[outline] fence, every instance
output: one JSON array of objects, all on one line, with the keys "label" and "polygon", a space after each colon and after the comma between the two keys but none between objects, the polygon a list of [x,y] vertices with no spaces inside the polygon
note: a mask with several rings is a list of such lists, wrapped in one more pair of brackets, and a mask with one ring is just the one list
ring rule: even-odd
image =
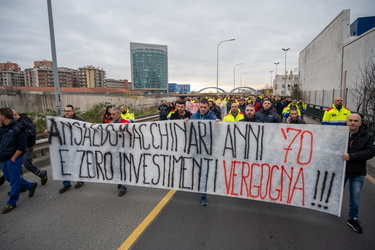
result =
[{"label": "fence", "polygon": [[[307,115],[312,117],[317,120],[322,121],[322,120],[325,110],[329,108],[328,106],[324,106],[312,104],[305,104],[307,105],[307,109],[306,113]],[[362,113],[357,113],[362,117],[362,121],[370,132],[373,134],[375,134],[375,115],[364,114]],[[352,110],[352,113],[356,113],[358,112],[353,112]]]},{"label": "fence", "polygon": [[350,89],[346,88],[345,93],[342,89],[320,90],[301,91],[302,97],[304,99],[305,103],[308,103],[325,107],[331,107],[333,102],[336,97],[342,97],[344,105],[352,111],[357,111],[357,99],[358,101],[357,95],[358,95],[354,89]]}]

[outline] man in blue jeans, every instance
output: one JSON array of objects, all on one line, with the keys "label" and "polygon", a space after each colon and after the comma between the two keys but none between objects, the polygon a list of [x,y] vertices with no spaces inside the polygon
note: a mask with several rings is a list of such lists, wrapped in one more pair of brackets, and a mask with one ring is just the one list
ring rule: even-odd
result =
[{"label": "man in blue jeans", "polygon": [[[204,99],[200,101],[199,106],[199,110],[195,113],[191,115],[190,119],[193,120],[215,120],[216,122],[220,122],[221,120],[217,118],[213,111],[209,110],[209,103],[207,99]],[[200,196],[200,203],[202,206],[206,206],[208,205],[207,194],[205,193],[201,193]]]},{"label": "man in blue jeans", "polygon": [[16,204],[19,198],[21,187],[29,190],[29,198],[34,195],[37,183],[31,183],[20,177],[21,171],[21,167],[23,159],[23,155],[27,150],[27,142],[25,128],[13,118],[13,111],[9,108],[0,108],[0,121],[2,125],[0,129],[0,162],[2,162],[2,170],[5,178],[10,184],[11,188],[9,200],[7,201],[6,205],[2,211],[2,214],[8,213],[18,206]]},{"label": "man in blue jeans", "polygon": [[356,233],[362,233],[362,228],[358,219],[359,212],[360,194],[366,172],[366,161],[375,156],[375,136],[369,133],[362,123],[361,118],[358,114],[352,114],[348,116],[347,125],[349,128],[349,138],[348,153],[342,155],[342,159],[346,161],[345,185],[348,180],[349,182],[349,190],[350,194],[349,207],[349,214],[347,223]]},{"label": "man in blue jeans", "polygon": [[35,145],[36,141],[36,130],[34,125],[32,121],[27,115],[22,113],[23,114],[18,115],[17,111],[13,109],[12,108],[13,113],[13,117],[15,118],[17,122],[24,126],[26,132],[27,144],[27,151],[23,156],[23,166],[28,170],[40,178],[41,178],[41,184],[44,185],[47,183],[48,179],[47,172],[46,170],[42,170],[37,166],[33,163],[33,146]]}]

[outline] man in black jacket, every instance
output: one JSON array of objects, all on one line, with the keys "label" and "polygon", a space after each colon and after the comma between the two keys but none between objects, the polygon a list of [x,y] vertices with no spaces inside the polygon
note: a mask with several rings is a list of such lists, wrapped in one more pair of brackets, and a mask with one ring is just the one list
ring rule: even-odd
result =
[{"label": "man in black jacket", "polygon": [[36,141],[36,130],[34,125],[32,121],[26,114],[22,114],[18,115],[17,111],[13,109],[13,116],[16,120],[19,123],[23,125],[26,131],[27,143],[27,151],[24,155],[23,162],[24,167],[31,172],[37,176],[41,178],[41,184],[44,185],[47,183],[48,179],[47,172],[46,170],[42,170],[33,163],[33,146],[35,145]]},{"label": "man in black jacket", "polygon": [[158,111],[160,116],[160,120],[167,120],[167,116],[171,110],[170,110],[168,105],[166,104],[166,100],[163,100],[161,104],[161,106],[160,104],[157,110]]},{"label": "man in black jacket", "polygon": [[348,179],[349,181],[349,190],[350,194],[349,209],[349,216],[347,223],[355,232],[362,233],[362,228],[358,220],[360,198],[360,194],[366,172],[366,161],[375,156],[375,136],[369,133],[362,124],[361,117],[357,114],[352,114],[348,117],[347,126],[349,126],[349,138],[348,153],[342,155],[342,159],[346,161],[345,184]]},{"label": "man in black jacket", "polygon": [[275,113],[272,110],[272,104],[269,100],[265,100],[262,105],[263,107],[260,111],[255,114],[256,122],[267,123],[279,123],[279,116]]},{"label": "man in black jacket", "polygon": [[186,108],[185,101],[177,101],[176,104],[176,110],[171,111],[168,115],[168,120],[183,120],[188,121],[191,115],[192,115],[190,111],[186,110]]},{"label": "man in black jacket", "polygon": [[23,156],[27,149],[27,142],[25,128],[13,118],[13,111],[9,108],[0,108],[0,121],[2,125],[0,129],[0,162],[2,162],[2,168],[5,179],[10,183],[11,188],[9,200],[7,201],[6,205],[2,211],[2,214],[8,213],[18,206],[16,204],[19,198],[21,187],[29,190],[29,198],[34,195],[37,183],[32,183],[27,181],[21,177],[21,167]]},{"label": "man in black jacket", "polygon": [[251,104],[250,104],[246,106],[245,113],[245,118],[239,121],[242,122],[254,122],[256,121],[255,114],[255,107]]},{"label": "man in black jacket", "polygon": [[[72,105],[67,105],[64,110],[64,118],[72,119],[80,121],[83,121],[83,119],[77,116],[76,116],[74,108]],[[64,193],[70,189],[71,187],[71,183],[69,180],[65,180],[64,182],[63,180],[63,186],[59,189],[59,193]],[[84,182],[78,181],[74,187],[76,190],[84,185]],[[47,129],[43,132],[47,135],[49,134],[48,130]]]},{"label": "man in black jacket", "polygon": [[[72,105],[67,105],[64,110],[64,116],[62,117],[67,118],[82,121],[84,120],[77,116],[76,116],[74,108]],[[69,190],[71,186],[71,182],[69,180],[65,180],[64,182],[63,180],[63,186],[59,189],[59,193],[64,193]],[[84,185],[84,182],[82,182],[78,181],[74,187],[76,190]]]}]

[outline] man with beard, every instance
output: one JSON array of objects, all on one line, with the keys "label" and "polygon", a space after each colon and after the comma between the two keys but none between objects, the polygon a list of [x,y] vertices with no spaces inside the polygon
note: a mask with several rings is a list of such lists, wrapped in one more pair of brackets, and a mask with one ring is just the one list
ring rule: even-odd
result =
[{"label": "man with beard", "polygon": [[188,121],[191,115],[192,115],[190,111],[186,110],[185,101],[177,101],[175,105],[176,106],[176,110],[171,111],[168,115],[167,119],[170,120],[176,120],[181,119],[187,121]]},{"label": "man with beard", "polygon": [[336,125],[341,126],[345,125],[348,118],[351,114],[350,110],[343,106],[343,101],[341,97],[336,97],[333,104],[331,108],[327,109],[324,114],[322,121],[322,125]]},{"label": "man with beard", "polygon": [[263,102],[263,107],[260,111],[255,114],[256,122],[267,123],[279,123],[279,116],[271,110],[272,106],[272,105],[271,101],[267,100]]},{"label": "man with beard", "polygon": [[214,111],[214,113],[218,119],[221,119],[221,109],[218,105],[217,106],[213,100],[210,100],[209,103],[209,111],[210,109],[213,113]]},{"label": "man with beard", "polygon": [[294,107],[290,108],[289,112],[289,116],[288,117],[285,121],[285,123],[294,124],[305,124],[305,121],[300,118],[302,117],[298,116],[298,113],[297,108]]},{"label": "man with beard", "polygon": [[[190,119],[193,120],[215,120],[216,122],[220,122],[220,121],[210,109],[209,111],[209,107],[208,100],[206,99],[202,99],[199,105],[199,110],[195,113],[191,115]],[[200,193],[200,204],[203,206],[208,206],[207,195],[206,193]]]},{"label": "man with beard", "polygon": [[239,121],[242,122],[254,122],[256,121],[255,114],[255,107],[251,104],[250,104],[246,106],[245,114],[245,118]]},{"label": "man with beard", "polygon": [[244,114],[240,112],[240,110],[238,108],[238,104],[236,103],[232,103],[231,105],[231,109],[228,114],[225,115],[223,121],[238,121],[244,119]]},{"label": "man with beard", "polygon": [[366,161],[374,157],[375,155],[375,136],[369,133],[366,128],[362,123],[361,118],[358,114],[350,114],[346,123],[349,128],[349,141],[347,153],[342,155],[342,159],[346,161],[345,184],[349,180],[349,191],[350,195],[349,202],[349,211],[347,223],[355,232],[362,233],[362,228],[358,220],[360,197],[360,193],[364,182],[364,178],[366,175]]}]

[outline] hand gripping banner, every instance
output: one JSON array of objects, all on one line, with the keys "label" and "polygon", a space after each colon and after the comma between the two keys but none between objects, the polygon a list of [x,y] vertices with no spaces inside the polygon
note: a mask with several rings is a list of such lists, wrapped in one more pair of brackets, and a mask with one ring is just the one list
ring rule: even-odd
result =
[{"label": "hand gripping banner", "polygon": [[121,184],[178,190],[250,199],[308,208],[340,216],[345,168],[341,155],[347,151],[348,127],[336,126],[277,124],[238,122],[219,122],[198,120],[184,121],[167,121],[125,124],[93,124],[70,119],[55,117],[47,117],[47,125],[49,133],[50,156],[54,180],[63,180]]}]

